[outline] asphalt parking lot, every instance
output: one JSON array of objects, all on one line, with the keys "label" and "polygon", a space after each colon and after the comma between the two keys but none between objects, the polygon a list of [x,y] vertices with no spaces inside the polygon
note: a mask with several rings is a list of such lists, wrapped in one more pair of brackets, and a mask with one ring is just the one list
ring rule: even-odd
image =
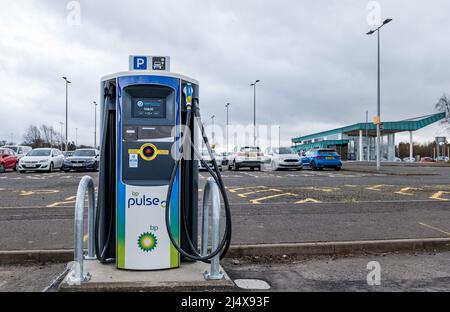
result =
[{"label": "asphalt parking lot", "polygon": [[[229,194],[233,218],[233,244],[251,244],[293,242],[342,241],[382,239],[450,237],[450,168],[438,168],[434,174],[407,176],[401,176],[344,171],[260,171],[222,171]],[[91,175],[97,181],[98,173],[35,173],[19,174],[15,172],[6,172],[0,176],[0,250],[56,249],[71,248],[73,243],[73,210],[78,182],[86,174]],[[208,176],[207,172],[200,172],[200,180],[205,181]]]}]

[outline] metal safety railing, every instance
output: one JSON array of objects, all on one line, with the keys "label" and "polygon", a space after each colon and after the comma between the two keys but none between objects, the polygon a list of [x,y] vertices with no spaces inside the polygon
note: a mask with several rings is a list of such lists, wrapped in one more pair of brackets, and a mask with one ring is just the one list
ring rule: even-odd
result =
[{"label": "metal safety railing", "polygon": [[[210,202],[211,200],[212,212],[212,251],[216,250],[219,245],[220,235],[220,197],[221,199],[219,188],[215,180],[211,177],[207,179],[204,189],[202,216],[202,228],[201,251],[201,256],[206,256],[208,252],[208,237],[209,227],[208,223],[209,219],[209,212]],[[209,272],[207,271],[204,272],[204,278],[207,280],[214,280],[223,279],[224,275],[220,270],[220,253],[219,253],[211,259],[211,267]]]},{"label": "metal safety railing", "polygon": [[[95,193],[94,180],[89,176],[84,176],[81,180],[78,187],[75,207],[74,230],[74,261],[72,269],[67,280],[69,284],[79,284],[90,279],[90,274],[84,272],[84,259],[89,260],[96,259],[94,243],[95,219]],[[86,192],[88,195],[88,254],[84,257],[83,253],[84,253],[83,245],[84,241],[84,209]]]}]

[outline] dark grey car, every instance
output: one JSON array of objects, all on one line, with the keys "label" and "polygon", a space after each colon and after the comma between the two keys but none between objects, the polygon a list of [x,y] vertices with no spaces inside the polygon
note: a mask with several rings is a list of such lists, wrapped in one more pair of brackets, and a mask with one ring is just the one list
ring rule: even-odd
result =
[{"label": "dark grey car", "polygon": [[63,165],[62,170],[66,172],[71,170],[80,171],[97,171],[99,166],[99,151],[95,149],[89,148],[84,148],[82,149],[78,149],[74,152],[72,156],[66,158]]}]

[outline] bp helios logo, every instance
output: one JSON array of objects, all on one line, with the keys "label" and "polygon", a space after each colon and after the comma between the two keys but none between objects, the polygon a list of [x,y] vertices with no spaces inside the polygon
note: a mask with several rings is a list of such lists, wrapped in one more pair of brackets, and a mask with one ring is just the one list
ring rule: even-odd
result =
[{"label": "bp helios logo", "polygon": [[138,246],[142,251],[146,252],[150,252],[156,248],[158,243],[158,241],[157,237],[154,233],[150,232],[144,232],[139,236],[138,241]]},{"label": "bp helios logo", "polygon": [[145,194],[141,195],[137,192],[132,192],[132,197],[128,198],[128,203],[127,207],[130,208],[137,206],[145,206],[149,207],[154,206],[158,206],[162,208],[166,208],[166,201],[161,199],[157,197],[150,197],[145,195]]}]

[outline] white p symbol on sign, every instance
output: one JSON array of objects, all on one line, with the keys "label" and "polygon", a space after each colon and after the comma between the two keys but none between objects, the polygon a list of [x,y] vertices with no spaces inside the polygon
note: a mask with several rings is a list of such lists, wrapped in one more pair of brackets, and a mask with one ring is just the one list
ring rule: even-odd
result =
[{"label": "white p symbol on sign", "polygon": [[133,69],[143,69],[143,70],[147,69],[147,58],[145,57],[134,57],[133,64]]}]

